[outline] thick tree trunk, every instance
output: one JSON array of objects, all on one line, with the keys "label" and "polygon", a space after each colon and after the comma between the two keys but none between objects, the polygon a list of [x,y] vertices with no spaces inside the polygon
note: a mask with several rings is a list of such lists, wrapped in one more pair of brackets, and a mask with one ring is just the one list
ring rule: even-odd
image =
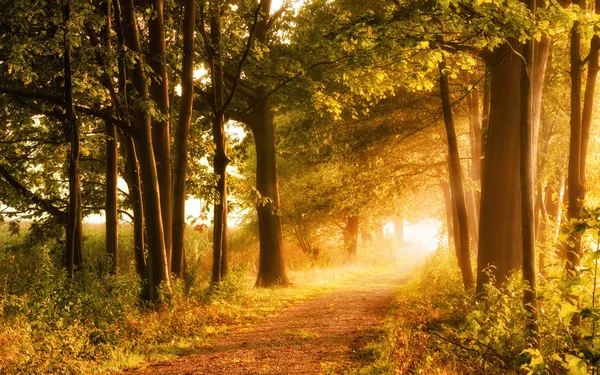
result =
[{"label": "thick tree trunk", "polygon": [[[519,156],[519,170],[521,197],[521,220],[523,272],[523,279],[528,287],[523,292],[523,305],[528,314],[527,324],[529,332],[528,340],[532,346],[540,348],[539,343],[539,329],[537,318],[535,248],[534,197],[533,158],[532,150],[534,141],[533,136],[533,91],[534,61],[533,40],[528,40],[523,47],[523,55],[525,59],[522,69],[520,88],[520,130],[519,139],[520,143]],[[535,0],[529,0],[529,9],[535,15]]]},{"label": "thick tree trunk", "polygon": [[459,230],[458,258],[463,280],[465,290],[470,289],[474,285],[469,245],[469,229],[465,198],[462,182],[462,169],[460,163],[460,159],[452,109],[449,87],[448,76],[445,71],[446,65],[444,60],[439,64],[440,78],[440,89],[448,146],[449,171],[452,200],[455,205]]},{"label": "thick tree trunk", "polygon": [[254,112],[257,121],[252,128],[254,136],[257,156],[257,164],[256,175],[258,192],[262,198],[268,200],[260,203],[257,208],[258,214],[260,247],[258,276],[256,286],[285,285],[289,284],[284,265],[283,258],[282,233],[281,220],[279,213],[280,206],[276,157],[275,129],[272,118],[270,99],[266,99],[258,105]]},{"label": "thick tree trunk", "polygon": [[175,138],[174,188],[173,193],[173,230],[172,253],[171,272],[181,279],[185,274],[185,242],[184,238],[186,226],[185,215],[186,185],[188,150],[188,140],[192,116],[194,90],[193,86],[194,80],[193,76],[194,70],[194,51],[196,4],[196,0],[185,0],[184,5],[183,34],[183,56],[181,80],[181,103]]},{"label": "thick tree trunk", "polygon": [[150,97],[156,104],[158,109],[161,113],[162,119],[153,118],[151,123],[153,148],[159,183],[161,211],[166,255],[169,272],[171,268],[172,248],[172,216],[173,212],[172,199],[172,171],[170,146],[169,91],[166,57],[166,45],[164,19],[164,0],[150,0],[154,13],[149,22],[149,64],[157,78],[151,80],[150,89]]},{"label": "thick tree trunk", "polygon": [[[162,220],[160,194],[157,171],[154,155],[150,122],[150,117],[139,105],[134,111],[133,127],[135,144],[139,162],[143,194],[144,213],[148,250],[148,257],[147,262],[150,299],[157,300],[159,296],[157,292],[160,285],[166,283],[167,290],[171,293],[170,273],[168,268]],[[133,0],[120,0],[123,19],[123,32],[126,44],[130,50],[136,53],[139,57],[143,56],[140,40]],[[145,100],[149,98],[146,75],[144,71],[142,61],[136,60],[133,70],[132,80],[140,100]]]},{"label": "thick tree trunk", "polygon": [[73,106],[72,89],[71,62],[71,50],[69,37],[70,9],[70,0],[65,0],[63,7],[63,20],[65,24],[64,35],[64,55],[63,59],[64,69],[64,91],[68,125],[70,138],[69,169],[69,190],[68,221],[66,233],[66,267],[69,277],[73,278],[75,270],[82,265],[82,247],[83,243],[82,234],[82,208],[80,186],[79,164],[80,144],[79,126]]},{"label": "thick tree trunk", "polygon": [[[253,119],[251,127],[254,135],[257,158],[257,189],[262,198],[267,198],[268,202],[257,206],[258,215],[260,248],[259,261],[259,268],[256,286],[288,285],[289,283],[284,266],[281,219],[279,214],[280,204],[278,186],[278,177],[276,157],[275,127],[273,121],[273,117],[271,100],[266,95],[271,84],[267,77],[262,77],[265,83],[265,88],[258,91],[258,97],[263,99],[256,103],[252,115]],[[271,5],[271,0],[263,0],[256,2],[259,7],[259,20],[256,24],[255,34],[257,41],[268,47],[268,22]]]},{"label": "thick tree trunk", "polygon": [[[486,62],[490,71],[490,112],[482,181],[482,191],[480,225],[480,239],[478,255],[478,266],[477,293],[481,293],[483,285],[489,281],[488,275],[482,271],[491,265],[495,266],[493,272],[497,284],[503,283],[510,272],[521,267],[522,261],[521,203],[519,170],[520,160],[519,146],[520,142],[520,88],[522,60],[514,53],[510,47],[505,45],[489,54]],[[536,134],[539,123],[539,107],[541,99],[546,63],[548,45],[540,45],[540,51],[535,54],[534,63],[532,102],[532,134]]]},{"label": "thick tree trunk", "polygon": [[492,264],[495,268],[494,273],[497,284],[502,284],[511,271],[519,268],[522,263],[521,241],[519,178],[519,136],[520,118],[519,114],[520,94],[521,61],[506,45],[495,51],[493,60],[488,62],[491,72],[491,90],[489,122],[483,171],[480,228],[480,239],[478,255],[478,271],[477,292],[481,293],[483,285],[489,281],[488,275],[482,271]]},{"label": "thick tree trunk", "polygon": [[350,258],[354,258],[357,253],[357,247],[359,228],[359,217],[354,215],[348,217],[346,226],[343,232],[345,249]]}]

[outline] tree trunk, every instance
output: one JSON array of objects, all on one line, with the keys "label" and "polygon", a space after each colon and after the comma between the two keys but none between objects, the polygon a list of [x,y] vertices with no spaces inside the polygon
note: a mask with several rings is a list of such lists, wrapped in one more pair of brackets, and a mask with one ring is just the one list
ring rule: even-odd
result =
[{"label": "tree trunk", "polygon": [[346,226],[343,233],[344,237],[344,245],[347,252],[350,258],[354,258],[357,253],[357,246],[359,227],[359,217],[354,215],[348,217]]},{"label": "tree trunk", "polygon": [[75,270],[82,266],[82,250],[83,242],[81,228],[82,230],[82,208],[80,186],[79,164],[80,146],[80,139],[78,122],[76,116],[73,105],[72,90],[71,59],[70,32],[69,28],[70,18],[70,0],[65,0],[63,7],[63,20],[65,25],[64,32],[64,55],[63,59],[64,69],[64,90],[66,110],[70,139],[69,168],[69,189],[68,222],[66,232],[66,267],[69,277],[73,279]]},{"label": "tree trunk", "polygon": [[452,220],[452,233],[453,243],[455,251],[455,254],[457,258],[457,263],[460,268],[460,257],[461,245],[460,238],[461,240],[460,231],[460,225],[458,219],[458,215],[456,202],[452,199],[451,184],[448,185],[449,189],[451,206],[452,214],[451,218]]},{"label": "tree trunk", "polygon": [[211,21],[211,40],[212,44],[211,55],[211,67],[214,101],[214,113],[212,129],[215,151],[213,162],[214,171],[218,179],[216,189],[217,194],[215,198],[214,207],[213,260],[211,283],[219,283],[223,276],[222,265],[226,268],[227,238],[226,234],[227,222],[227,194],[226,169],[229,161],[226,154],[226,135],[224,129],[224,77],[221,44],[221,30],[220,7],[213,2]]},{"label": "tree trunk", "polygon": [[[503,283],[510,272],[521,267],[522,263],[521,201],[519,168],[520,162],[520,93],[521,69],[522,61],[507,44],[488,54],[486,61],[490,74],[490,111],[482,180],[482,190],[480,224],[480,240],[478,254],[478,266],[477,293],[481,293],[483,285],[489,281],[488,275],[482,271],[491,265],[495,266],[493,272],[497,285]],[[532,134],[536,134],[539,123],[539,107],[541,99],[546,63],[548,45],[541,45],[539,52],[535,54],[534,63],[532,102]]]},{"label": "tree trunk", "polygon": [[560,226],[561,206],[560,202],[562,197],[565,183],[564,170],[561,168],[557,168],[555,177],[546,185],[545,192],[544,203],[548,221],[548,225],[550,226],[549,232],[550,237],[546,240],[552,244],[557,241],[558,233]]},{"label": "tree trunk", "polygon": [[449,249],[452,248],[454,241],[454,225],[453,221],[454,216],[453,211],[453,205],[450,191],[450,187],[447,182],[443,181],[441,185],[444,197],[445,209],[446,213],[447,233],[447,245]]},{"label": "tree trunk", "polygon": [[[580,173],[580,182],[583,195],[582,200],[585,196],[586,184],[586,169],[587,153],[594,105],[595,89],[597,79],[600,68],[599,63],[600,40],[600,36],[593,35],[590,45],[590,54],[589,58],[588,71],[585,88],[581,128]],[[595,1],[595,10],[596,14],[600,14],[600,0]]]},{"label": "tree trunk", "polygon": [[[275,128],[273,119],[271,99],[266,96],[271,83],[264,76],[265,88],[258,90],[258,97],[263,99],[256,103],[252,112],[253,121],[251,126],[254,135],[257,158],[257,190],[262,198],[268,198],[268,202],[260,203],[257,208],[258,214],[260,247],[259,262],[259,268],[256,286],[289,285],[284,265],[282,235],[281,218],[279,214],[280,204],[278,185],[278,176],[276,158]],[[259,20],[256,24],[256,38],[263,46],[268,46],[268,21],[271,4],[271,0],[264,0],[255,3],[259,6]]]},{"label": "tree trunk", "polygon": [[[521,197],[521,227],[522,239],[523,279],[528,286],[523,293],[523,305],[528,314],[527,325],[529,331],[528,340],[531,346],[539,348],[539,329],[537,318],[535,248],[534,205],[534,195],[533,188],[534,184],[533,171],[534,166],[532,153],[534,140],[533,139],[533,91],[534,61],[533,40],[529,39],[523,46],[523,55],[525,60],[522,69],[520,86],[520,97],[519,170]],[[528,0],[528,6],[532,14],[535,15],[535,0]]]},{"label": "tree trunk", "polygon": [[522,264],[520,212],[519,149],[519,138],[520,118],[519,114],[520,94],[521,60],[506,45],[494,51],[494,59],[488,62],[491,72],[491,90],[489,122],[483,171],[480,228],[480,239],[478,255],[478,272],[477,293],[482,292],[482,286],[490,280],[483,270],[492,265],[496,268],[493,271],[497,284],[503,283],[511,271],[519,268]]},{"label": "tree trunk", "polygon": [[282,230],[279,212],[280,206],[276,157],[275,129],[272,118],[270,98],[258,104],[254,112],[256,117],[256,124],[252,128],[254,136],[257,156],[257,164],[256,175],[258,192],[263,199],[267,198],[267,201],[259,203],[257,208],[258,214],[260,247],[258,276],[256,286],[285,285],[289,284],[283,261]]},{"label": "tree trunk", "polygon": [[196,4],[196,0],[185,0],[184,5],[183,34],[183,57],[181,79],[181,103],[175,138],[174,188],[173,193],[173,231],[171,272],[181,279],[185,272],[185,231],[186,227],[185,214],[186,185],[188,150],[188,141],[192,116],[194,90],[193,86],[194,80],[193,76],[194,70],[194,51]]},{"label": "tree trunk", "polygon": [[117,208],[118,202],[118,192],[117,188],[118,176],[117,132],[116,126],[110,122],[105,122],[106,148],[106,205],[105,209],[106,223],[106,250],[112,262],[111,266],[114,273],[116,273],[118,266],[118,212]]},{"label": "tree trunk", "polygon": [[449,87],[448,77],[445,71],[446,65],[445,60],[439,63],[440,79],[440,89],[448,146],[449,171],[452,200],[456,209],[459,230],[458,259],[462,275],[464,288],[467,290],[473,286],[473,278],[469,245],[469,230],[466,206],[464,192],[462,182],[462,172],[452,109]]},{"label": "tree trunk", "polygon": [[[481,181],[481,159],[482,155],[481,146],[482,136],[481,127],[480,98],[480,92],[475,86],[467,96],[469,123],[469,134],[471,157],[470,159],[469,176],[473,183],[480,185]],[[481,195],[477,189],[470,189],[465,195],[468,218],[468,221],[472,243],[472,247],[476,249],[479,241],[479,214]]]},{"label": "tree trunk", "polygon": [[[469,170],[469,176],[473,182],[480,184],[481,178],[482,138],[480,104],[480,95],[479,91],[476,87],[467,95],[469,119],[469,135],[471,155],[471,164]],[[471,196],[472,206],[471,215],[472,219],[469,223],[474,243],[478,244],[478,234],[479,212],[481,196],[480,192],[476,190],[472,190],[469,195]]]},{"label": "tree trunk", "polygon": [[144,253],[145,246],[144,225],[142,195],[139,171],[135,146],[133,139],[122,132],[120,134],[120,141],[125,152],[125,179],[128,186],[129,198],[133,213],[134,247],[134,252],[136,267],[136,271],[142,280],[147,281],[146,268],[146,259]]},{"label": "tree trunk", "polygon": [[[594,95],[599,66],[598,59],[600,44],[600,38],[595,35],[592,39],[590,48],[589,65],[584,97],[583,110],[582,114],[581,93],[583,63],[581,57],[581,35],[578,29],[579,22],[575,22],[571,31],[571,48],[570,52],[571,72],[571,93],[570,138],[568,170],[568,202],[567,219],[576,219],[580,217],[586,192],[585,183],[586,179],[585,174],[587,153],[594,102]],[[581,243],[581,234],[573,229],[569,235],[569,245],[565,246],[567,255],[566,270],[568,279],[577,279],[580,273],[579,269],[582,254]],[[570,322],[574,327],[581,324],[579,315],[575,314]],[[568,297],[574,305],[579,305],[579,296],[569,295]],[[600,13],[600,1],[596,1],[596,14]],[[575,5],[584,5],[578,0],[574,0]]]},{"label": "tree trunk", "polygon": [[[117,187],[118,179],[118,158],[117,139],[118,135],[116,126],[110,121],[105,121],[106,167],[105,180],[106,178],[105,223],[105,234],[106,250],[107,254],[111,260],[111,271],[116,274],[118,267],[118,191]],[[110,1],[104,1],[102,4],[102,12],[105,18],[106,22],[102,29],[102,40],[106,48],[111,48],[112,9]],[[104,73],[102,79],[103,85],[109,90],[112,101],[112,114],[116,116],[116,111],[118,104],[112,78],[108,72],[107,63],[103,57],[98,54],[97,61],[104,66]]]},{"label": "tree trunk", "polygon": [[405,241],[404,236],[404,220],[401,212],[399,212],[396,216],[394,220],[394,235],[396,242],[397,246],[401,246],[400,247],[404,246]]},{"label": "tree trunk", "polygon": [[[582,65],[580,47],[581,49],[581,35],[578,30],[579,22],[575,22],[571,31],[570,63],[571,79],[571,103],[570,126],[570,139],[568,169],[568,202],[567,219],[575,219],[579,218],[582,207],[582,200],[584,196],[580,172],[581,170],[581,138],[582,140],[581,106]],[[567,278],[572,280],[579,278],[579,271],[581,251],[581,235],[576,231],[570,231],[566,247],[566,266]],[[569,293],[568,300],[577,307],[579,304],[579,296]],[[572,326],[580,326],[580,318],[578,314],[574,314],[571,321]],[[573,4],[580,5],[580,2],[576,0]]]},{"label": "tree trunk", "polygon": [[360,227],[361,243],[368,243],[373,241],[373,237],[371,231],[364,225]]},{"label": "tree trunk", "polygon": [[[490,108],[491,90],[491,75],[488,69],[484,78],[484,87],[482,109],[481,132],[481,153],[483,157],[480,161],[480,180],[482,180],[484,173],[485,159],[484,161],[487,141],[487,137],[489,125]],[[478,211],[480,213],[480,206]],[[481,192],[480,194],[480,200],[481,198]],[[481,201],[478,203],[481,204]]]},{"label": "tree trunk", "polygon": [[150,97],[156,104],[158,109],[161,113],[162,118],[152,118],[151,122],[153,151],[157,170],[160,193],[160,199],[163,230],[168,269],[171,270],[172,247],[172,222],[173,218],[172,193],[172,171],[170,146],[169,95],[169,90],[166,57],[166,45],[164,19],[164,0],[150,0],[154,13],[148,24],[149,34],[149,64],[157,78],[151,80],[150,87]]},{"label": "tree trunk", "polygon": [[[143,194],[144,213],[148,250],[148,271],[150,300],[158,300],[159,295],[156,290],[162,283],[166,283],[167,291],[171,293],[170,274],[168,267],[162,220],[160,194],[157,171],[154,154],[150,122],[150,118],[146,111],[138,106],[134,109],[133,129],[135,144],[139,162]],[[140,59],[143,55],[139,37],[136,14],[134,8],[133,0],[120,0],[123,19],[123,32],[126,44],[130,50],[137,54]],[[134,66],[132,80],[140,100],[148,100],[149,96],[148,91],[146,75],[143,68],[143,62],[137,59]]]}]

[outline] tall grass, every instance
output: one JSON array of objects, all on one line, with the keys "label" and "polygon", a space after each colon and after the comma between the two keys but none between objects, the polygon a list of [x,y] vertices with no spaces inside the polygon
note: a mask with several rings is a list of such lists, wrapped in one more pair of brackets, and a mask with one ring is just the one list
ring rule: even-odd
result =
[{"label": "tall grass", "polygon": [[87,225],[84,229],[84,251],[85,265],[73,281],[68,280],[62,266],[63,246],[60,240],[45,238],[38,232],[22,228],[19,236],[10,235],[5,226],[0,227],[0,374],[100,374],[167,358],[179,354],[191,352],[222,335],[277,311],[293,303],[337,287],[345,280],[363,275],[365,265],[390,264],[376,254],[377,248],[364,248],[355,262],[348,262],[340,246],[325,249],[322,261],[312,268],[303,253],[291,246],[286,248],[293,287],[281,289],[253,289],[256,271],[257,246],[253,234],[243,229],[231,232],[231,246],[232,268],[229,277],[216,288],[209,285],[211,254],[211,232],[186,231],[186,249],[189,272],[185,280],[175,280],[173,294],[160,309],[143,304],[139,299],[141,288],[133,263],[131,228],[127,225],[120,226],[120,249],[118,274],[112,275],[104,249],[104,228],[100,225]]}]

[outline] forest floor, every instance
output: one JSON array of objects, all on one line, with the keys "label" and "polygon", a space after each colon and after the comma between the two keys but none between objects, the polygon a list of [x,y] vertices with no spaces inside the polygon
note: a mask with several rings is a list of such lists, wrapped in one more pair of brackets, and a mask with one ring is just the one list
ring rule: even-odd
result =
[{"label": "forest floor", "polygon": [[275,316],[271,316],[249,327],[239,329],[230,334],[216,339],[211,345],[201,348],[194,354],[169,361],[151,364],[140,370],[130,370],[124,373],[129,375],[170,374],[336,374],[367,365],[375,358],[374,344],[382,334],[383,321],[394,298],[395,289],[406,279],[409,269],[404,269],[347,281],[333,291],[294,305]]}]

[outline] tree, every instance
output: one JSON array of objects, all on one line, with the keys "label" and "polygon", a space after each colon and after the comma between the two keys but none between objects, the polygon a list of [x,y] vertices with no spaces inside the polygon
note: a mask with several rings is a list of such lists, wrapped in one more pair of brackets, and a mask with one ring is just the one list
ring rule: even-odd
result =
[{"label": "tree", "polygon": [[170,280],[162,219],[160,193],[160,189],[152,139],[151,122],[151,117],[144,105],[149,99],[149,91],[146,74],[142,59],[142,50],[138,25],[133,0],[120,0],[122,19],[122,26],[125,45],[138,56],[133,67],[133,73],[132,82],[138,96],[133,112],[132,130],[139,162],[143,194],[144,216],[146,228],[148,255],[147,263],[150,298],[154,300],[158,299],[157,288],[164,282],[170,289]]},{"label": "tree", "polygon": [[[524,291],[523,301],[524,307],[529,314],[528,325],[532,346],[540,348],[536,290],[535,231],[534,224],[534,178],[532,157],[533,131],[533,100],[534,54],[534,41],[530,39],[523,44],[523,53],[524,57],[520,85],[520,123],[519,172],[521,196],[521,218],[523,273],[523,280],[527,283],[527,287]],[[528,0],[528,7],[533,18],[535,18],[536,8],[536,0]]]},{"label": "tree", "polygon": [[469,290],[473,285],[473,279],[470,254],[469,230],[466,206],[462,180],[462,169],[460,165],[460,157],[457,142],[451,103],[448,79],[445,58],[439,63],[440,79],[440,89],[448,147],[449,168],[451,192],[453,205],[455,206],[457,222],[459,230],[459,237],[455,237],[455,245],[457,249],[459,264],[463,278],[463,283],[465,290]]},{"label": "tree", "polygon": [[196,0],[187,0],[184,4],[183,31],[183,59],[181,79],[182,90],[181,95],[181,106],[175,134],[175,157],[173,178],[174,182],[173,193],[173,233],[171,271],[178,277],[183,277],[185,270],[185,244],[184,237],[186,225],[185,216],[186,182],[188,158],[188,145],[194,98],[194,54],[195,32]]}]

